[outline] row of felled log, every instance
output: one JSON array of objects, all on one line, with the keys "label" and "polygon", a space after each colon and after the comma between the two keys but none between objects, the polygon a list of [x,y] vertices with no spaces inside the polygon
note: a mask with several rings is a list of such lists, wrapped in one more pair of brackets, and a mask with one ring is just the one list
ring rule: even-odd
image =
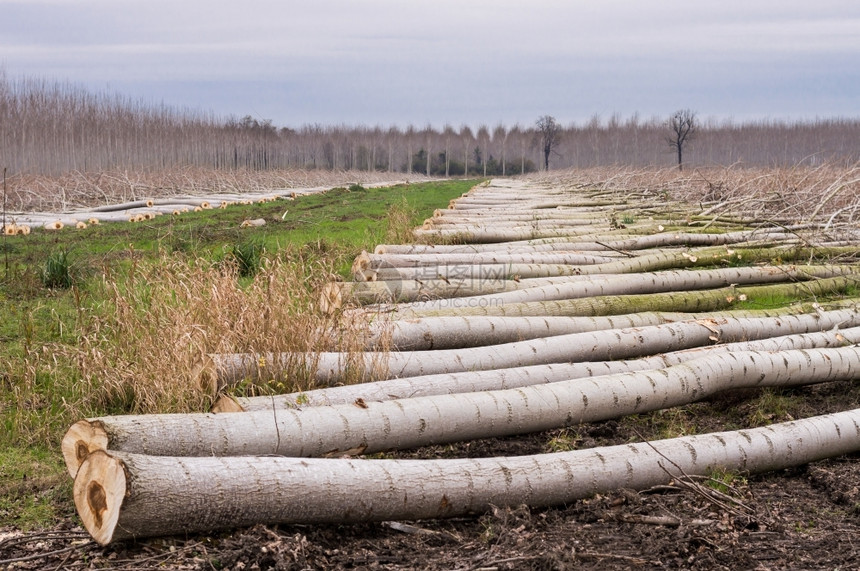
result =
[{"label": "row of felled log", "polygon": [[[618,224],[613,212],[640,218],[647,209],[667,208],[646,193],[615,200],[605,193],[524,187],[520,182],[505,181],[475,189],[448,210],[469,212],[462,225],[451,220],[439,225],[470,244],[381,246],[355,262],[366,281],[327,287],[323,303],[346,319],[368,322],[364,352],[215,355],[203,370],[222,389],[244,380],[266,381],[279,364],[308,372],[321,389],[261,398],[221,397],[213,413],[106,417],[83,420],[71,427],[63,442],[64,459],[75,482],[75,501],[85,526],[100,544],[131,537],[191,532],[256,523],[307,523],[429,518],[479,513],[492,505],[553,505],[621,486],[640,490],[685,475],[704,475],[715,467],[748,472],[774,470],[860,449],[860,410],[761,428],[519,458],[396,460],[351,458],[357,455],[472,439],[521,434],[683,405],[726,390],[853,380],[860,376],[860,313],[855,300],[760,311],[732,309],[742,297],[819,295],[853,291],[858,269],[852,264],[723,267],[781,252],[786,260],[808,255],[811,241],[787,230],[742,229],[705,235],[661,229],[670,219],[642,223],[643,237]],[[557,237],[508,245],[497,240],[518,233],[525,215],[540,220],[588,220],[589,235],[577,223],[541,229]],[[472,316],[469,303],[491,305],[502,310]],[[370,382],[339,387],[347,370]],[[827,247],[837,249],[852,236],[828,236]],[[493,225],[493,219],[512,211],[511,225]],[[465,276],[441,268],[473,268]]]}]

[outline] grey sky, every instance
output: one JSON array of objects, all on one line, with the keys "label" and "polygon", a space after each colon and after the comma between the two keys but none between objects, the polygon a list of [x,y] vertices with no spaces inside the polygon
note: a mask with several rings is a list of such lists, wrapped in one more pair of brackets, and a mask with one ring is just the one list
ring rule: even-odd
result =
[{"label": "grey sky", "polygon": [[563,123],[586,121],[592,115],[663,116],[680,107],[690,107],[705,117],[745,119],[857,116],[860,99],[860,3],[843,0],[725,0],[721,1],[641,0],[284,0],[0,0],[0,63],[11,77],[24,75],[69,81],[154,102],[230,115],[272,119],[278,125],[296,126],[307,123],[389,125],[532,124],[539,115],[552,114]]}]

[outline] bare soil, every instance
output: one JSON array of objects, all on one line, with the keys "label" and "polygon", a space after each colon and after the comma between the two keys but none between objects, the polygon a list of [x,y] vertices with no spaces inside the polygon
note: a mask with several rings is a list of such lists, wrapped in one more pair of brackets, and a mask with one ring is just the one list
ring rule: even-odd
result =
[{"label": "bare soil", "polygon": [[[860,457],[860,453],[765,475],[735,475],[723,486],[667,476],[666,485],[643,491],[621,490],[545,510],[525,507],[498,508],[473,517],[431,521],[371,523],[356,525],[270,525],[195,536],[151,539],[99,547],[90,541],[73,516],[54,529],[22,534],[0,529],[0,567],[4,569],[221,569],[240,570],[263,569],[625,569],[633,567],[661,569],[848,569],[860,567]],[[519,437],[483,440],[398,453],[392,456],[423,458],[530,454],[550,451],[561,446],[588,447],[665,437],[668,433],[716,431],[860,407],[860,387],[850,381],[784,391],[752,391],[729,393],[679,409]]]}]

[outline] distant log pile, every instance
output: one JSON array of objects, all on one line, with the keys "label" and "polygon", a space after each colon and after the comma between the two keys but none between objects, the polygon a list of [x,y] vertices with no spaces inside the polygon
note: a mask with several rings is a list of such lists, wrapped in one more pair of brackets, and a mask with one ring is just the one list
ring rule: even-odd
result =
[{"label": "distant log pile", "polygon": [[[304,195],[324,192],[331,187],[310,187],[306,188],[287,188],[237,192],[207,193],[203,196],[187,195],[174,192],[170,197],[129,201],[115,204],[68,209],[63,206],[62,212],[18,211],[10,211],[5,214],[9,222],[4,230],[6,234],[28,234],[31,227],[41,227],[47,230],[80,229],[106,222],[143,222],[162,216],[179,216],[187,213],[213,209],[224,209],[233,205],[262,204],[279,200],[293,200]],[[367,187],[398,185],[401,181],[367,183]],[[264,225],[257,220],[247,220],[243,227]]]},{"label": "distant log pile", "polygon": [[[98,542],[262,523],[308,523],[431,518],[480,513],[493,505],[555,505],[619,487],[643,489],[683,475],[704,475],[716,468],[753,473],[773,470],[860,450],[860,410],[849,411],[758,428],[515,458],[415,460],[371,459],[361,455],[458,441],[530,433],[689,404],[722,391],[854,380],[860,376],[860,310],[854,297],[859,276],[856,228],[807,221],[702,215],[711,207],[671,204],[647,192],[572,189],[500,179],[475,188],[415,230],[417,244],[382,245],[355,258],[353,283],[330,283],[321,293],[321,308],[347,319],[367,323],[363,353],[212,355],[203,373],[225,392],[241,381],[266,382],[281,363],[299,363],[321,388],[283,395],[247,398],[223,395],[210,413],[105,417],[82,420],[71,427],[63,442],[63,454],[74,481],[75,501],[84,524]],[[367,382],[343,385],[349,375]]]}]

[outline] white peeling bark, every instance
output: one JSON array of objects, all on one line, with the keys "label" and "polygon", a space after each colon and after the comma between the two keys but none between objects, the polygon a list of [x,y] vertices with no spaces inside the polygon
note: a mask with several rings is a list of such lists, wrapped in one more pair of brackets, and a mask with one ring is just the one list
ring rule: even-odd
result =
[{"label": "white peeling bark", "polygon": [[[771,352],[731,352],[698,358],[671,367],[495,391],[431,396],[369,403],[363,401],[345,405],[226,414],[125,415],[79,421],[96,433],[103,433],[108,439],[107,449],[162,456],[205,456],[274,455],[308,457],[370,453],[484,438],[523,434],[687,404],[728,389],[774,386],[793,386],[857,378],[860,373],[860,347]],[[90,445],[64,438],[63,446],[79,451]],[[78,465],[68,466],[70,473],[77,473]]]},{"label": "white peeling bark", "polygon": [[[860,327],[860,310],[852,308],[811,314],[791,315],[768,318],[740,318],[718,317],[686,322],[612,330],[577,333],[490,346],[449,350],[390,352],[290,354],[264,356],[267,362],[303,362],[306,370],[312,371],[317,382],[330,385],[341,381],[346,368],[358,369],[365,379],[372,380],[474,370],[498,369],[552,363],[610,360],[636,357],[724,342],[759,339],[781,335],[819,331],[840,327]],[[258,376],[258,356],[246,354],[221,354],[211,356],[214,365],[207,375],[212,377],[218,388],[245,378]]]},{"label": "white peeling bark", "polygon": [[[747,298],[765,298],[777,296],[805,298],[842,292],[857,284],[858,279],[855,275],[848,277],[831,277],[800,283],[773,283],[769,285],[743,285],[701,290],[684,291],[674,290],[644,294],[615,294],[534,301],[510,302],[506,296],[487,295],[476,297],[421,302],[397,307],[396,318],[413,318],[450,315],[542,316],[594,316],[632,313],[637,310],[650,311],[704,312],[725,309]],[[637,283],[636,275],[631,275],[630,282]],[[605,288],[612,289],[611,283]]]},{"label": "white peeling bark", "polygon": [[468,244],[456,245],[434,244],[383,244],[376,246],[374,252],[378,254],[427,254],[450,253],[472,253],[502,251],[507,252],[551,251],[556,250],[604,250],[613,249],[626,251],[675,246],[712,246],[738,244],[754,240],[778,241],[782,243],[797,238],[792,234],[757,229],[717,234],[676,232],[660,232],[643,236],[637,236],[625,239],[618,239],[618,235],[594,236],[587,240],[568,241],[564,238],[556,238],[485,244]]},{"label": "white peeling bark", "polygon": [[619,488],[646,489],[684,475],[703,476],[717,468],[746,473],[772,471],[860,450],[860,411],[854,410],[760,428],[549,454],[507,458],[428,460],[302,459],[290,458],[173,458],[97,452],[88,458],[74,484],[75,502],[86,528],[101,545],[127,538],[186,533],[257,524],[291,523],[302,524],[421,519],[479,514],[495,506],[529,505],[536,507],[562,504]]},{"label": "white peeling bark", "polygon": [[479,225],[470,225],[461,227],[426,230],[420,228],[413,230],[413,236],[419,240],[426,240],[443,241],[452,239],[472,243],[495,243],[544,238],[569,238],[584,235],[595,232],[595,225],[553,229],[504,228],[494,229]]},{"label": "white peeling bark", "polygon": [[[725,260],[738,260],[753,261],[763,254],[749,251],[738,253],[724,247],[710,247],[684,251],[674,251],[651,253],[632,258],[624,258],[610,262],[587,265],[572,266],[564,264],[513,264],[446,265],[411,268],[404,267],[382,268],[376,271],[376,280],[450,278],[489,279],[511,279],[514,275],[523,278],[574,275],[623,274],[691,267],[697,265],[710,265]],[[768,257],[776,255],[776,251],[770,251]]]},{"label": "white peeling bark", "polygon": [[638,359],[574,363],[562,363],[482,371],[471,371],[395,379],[325,388],[271,396],[247,397],[221,396],[211,412],[238,412],[354,403],[358,400],[369,402],[437,395],[508,389],[573,379],[660,368],[678,364],[707,355],[737,351],[777,351],[822,348],[835,348],[860,343],[860,326],[844,330],[781,336],[754,341],[746,341],[682,350]]},{"label": "white peeling bark", "polygon": [[628,314],[599,316],[550,316],[540,317],[451,315],[435,317],[425,317],[390,321],[390,315],[385,314],[369,325],[366,350],[393,349],[400,351],[424,351],[434,349],[453,349],[484,346],[576,333],[664,324],[672,322],[690,322],[702,319],[772,318],[813,312],[810,306],[798,305],[785,308],[766,310],[731,310],[703,313],[665,312],[641,312]]},{"label": "white peeling bark", "polygon": [[[587,280],[580,280],[528,287],[528,282],[508,291],[495,291],[480,295],[457,297],[469,297],[468,306],[479,307],[492,305],[573,299],[597,296],[643,294],[702,290],[736,285],[767,284],[855,275],[860,274],[858,266],[757,266],[701,270],[666,271],[630,274],[618,274],[589,276]],[[404,314],[446,309],[450,302],[446,299],[434,299],[398,305],[397,310]]]}]

